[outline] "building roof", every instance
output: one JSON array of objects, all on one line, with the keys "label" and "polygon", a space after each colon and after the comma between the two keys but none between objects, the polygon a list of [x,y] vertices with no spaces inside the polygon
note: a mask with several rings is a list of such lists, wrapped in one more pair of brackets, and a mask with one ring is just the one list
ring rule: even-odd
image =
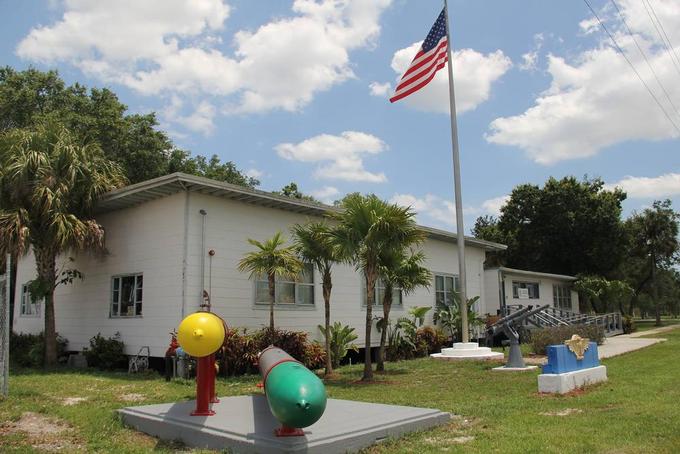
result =
[{"label": "building roof", "polygon": [[[211,195],[263,207],[274,208],[297,213],[315,216],[322,216],[331,212],[338,212],[339,208],[324,204],[306,200],[302,200],[227,183],[202,177],[181,173],[175,173],[127,186],[110,192],[104,195],[97,205],[97,212],[108,212],[135,206],[149,201],[185,191]],[[450,242],[456,242],[458,236],[454,233],[429,227],[419,226],[430,238]],[[465,244],[495,251],[507,249],[505,245],[478,239],[473,237],[465,237]]]},{"label": "building roof", "polygon": [[531,271],[527,270],[522,270],[504,267],[492,268],[492,270],[498,270],[504,273],[513,274],[531,277],[538,277],[551,278],[560,280],[573,281],[578,279],[574,276],[564,275]]}]

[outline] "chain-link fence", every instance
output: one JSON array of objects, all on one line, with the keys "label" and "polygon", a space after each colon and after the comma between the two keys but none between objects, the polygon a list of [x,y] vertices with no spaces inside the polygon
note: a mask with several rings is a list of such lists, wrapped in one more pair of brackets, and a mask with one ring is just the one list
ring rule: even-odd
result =
[{"label": "chain-link fence", "polygon": [[8,392],[9,361],[10,315],[10,256],[7,254],[6,263],[6,270],[0,270],[5,272],[0,275],[0,395],[7,396]]}]

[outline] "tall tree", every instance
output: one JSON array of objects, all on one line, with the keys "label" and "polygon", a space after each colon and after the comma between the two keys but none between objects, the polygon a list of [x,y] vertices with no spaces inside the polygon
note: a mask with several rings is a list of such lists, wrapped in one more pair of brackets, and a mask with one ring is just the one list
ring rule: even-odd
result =
[{"label": "tall tree", "polygon": [[274,191],[275,194],[283,195],[287,197],[321,203],[313,197],[309,195],[304,194],[299,190],[297,184],[294,182],[292,182],[287,185],[283,187],[280,191]]},{"label": "tall tree", "polygon": [[104,230],[93,217],[93,207],[101,195],[124,184],[126,180],[119,166],[107,159],[98,145],[90,143],[83,145],[63,126],[51,122],[37,125],[34,130],[9,129],[0,136],[0,239],[0,253],[13,252],[21,254],[32,247],[37,267],[37,285],[32,288],[39,291],[36,297],[43,297],[45,302],[45,363],[48,367],[56,365],[57,355],[54,300],[54,288],[59,284],[56,268],[56,259],[58,255],[67,251],[92,250],[104,250]]},{"label": "tall tree", "polygon": [[393,250],[385,250],[380,259],[380,274],[384,287],[384,292],[382,304],[383,310],[382,326],[379,351],[376,367],[376,371],[384,371],[386,338],[390,312],[393,302],[394,289],[400,289],[404,297],[420,287],[428,287],[432,280],[432,273],[426,268],[422,266],[425,261],[425,256],[423,251],[406,253],[406,249],[415,246],[424,240],[424,235],[421,237],[413,236],[414,244],[406,245]]},{"label": "tall tree", "polygon": [[417,227],[415,221],[415,213],[410,209],[387,203],[374,195],[364,196],[354,192],[343,199],[341,211],[328,214],[337,224],[332,233],[335,244],[346,261],[355,265],[356,269],[362,272],[365,280],[366,300],[365,347],[364,368],[362,381],[373,380],[373,373],[371,357],[371,335],[373,319],[372,312],[375,301],[375,283],[379,276],[379,260],[381,252],[386,249],[392,249],[402,245],[414,244],[422,237],[422,233]]},{"label": "tall tree", "polygon": [[661,307],[656,279],[658,270],[667,270],[679,262],[680,243],[678,239],[678,223],[680,219],[680,215],[674,211],[670,200],[655,201],[651,208],[647,208],[641,213],[634,213],[626,222],[626,228],[629,234],[630,242],[630,253],[642,266],[638,268],[639,273],[636,282],[636,289],[639,293],[648,283],[655,309],[656,325],[661,326]]},{"label": "tall tree", "polygon": [[573,177],[566,177],[560,180],[551,177],[543,187],[527,184],[518,185],[512,192],[508,201],[502,208],[497,222],[493,219],[478,219],[474,232],[482,238],[506,244],[509,248],[498,256],[500,261],[508,266],[522,269],[571,275],[581,274],[593,274],[608,276],[617,268],[623,258],[625,237],[621,216],[621,204],[626,196],[620,189],[606,190],[601,179],[585,179],[580,181]]},{"label": "tall tree", "polygon": [[295,248],[303,261],[314,265],[321,275],[324,304],[324,325],[326,357],[325,376],[332,375],[333,370],[331,354],[330,335],[330,302],[332,287],[332,266],[341,260],[337,249],[332,242],[331,229],[325,222],[311,222],[304,225],[296,224],[293,229]]},{"label": "tall tree", "polygon": [[275,328],[274,319],[275,289],[276,278],[289,278],[296,281],[303,268],[303,264],[297,256],[293,247],[281,247],[287,242],[282,236],[281,232],[277,232],[273,237],[262,242],[251,239],[247,239],[249,243],[257,248],[257,250],[246,254],[239,262],[238,267],[239,271],[250,273],[251,279],[263,275],[267,277],[270,303],[270,321],[269,328],[273,332]]}]

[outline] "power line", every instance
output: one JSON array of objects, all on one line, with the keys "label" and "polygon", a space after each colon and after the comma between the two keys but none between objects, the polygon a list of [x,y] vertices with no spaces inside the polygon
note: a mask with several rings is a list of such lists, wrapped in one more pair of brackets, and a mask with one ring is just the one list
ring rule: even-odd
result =
[{"label": "power line", "polygon": [[641,47],[638,42],[627,23],[624,17],[615,0],[610,0],[616,9],[618,13],[621,20],[625,26],[629,35],[630,35],[639,51],[643,57],[654,77],[657,83],[665,95],[668,101],[676,113],[680,114],[677,108],[673,102],[669,94],[664,86],[661,82],[657,74],[653,68],[645,53]]},{"label": "power line", "polygon": [[[651,7],[653,12],[653,6],[648,1],[642,0],[643,5],[652,24],[656,30],[665,50],[679,75],[680,75],[680,67],[678,64],[680,61],[674,51],[671,54],[671,47],[667,44],[657,23],[652,16],[650,12]],[[655,18],[656,16],[655,12],[654,14]]]},{"label": "power line", "polygon": [[624,58],[648,92],[662,111],[675,130],[680,134],[680,129],[672,119],[666,110],[641,76],[615,39],[601,20],[591,5],[588,0],[584,0],[584,1],[600,25],[610,38],[618,51]]},{"label": "power line", "polygon": [[[652,4],[648,1],[647,2],[651,10],[663,33],[668,43],[668,45],[671,49],[679,63],[680,62],[680,58],[676,52],[664,28],[662,23],[656,14],[656,13]],[[644,0],[643,0],[643,4],[644,4]]]}]

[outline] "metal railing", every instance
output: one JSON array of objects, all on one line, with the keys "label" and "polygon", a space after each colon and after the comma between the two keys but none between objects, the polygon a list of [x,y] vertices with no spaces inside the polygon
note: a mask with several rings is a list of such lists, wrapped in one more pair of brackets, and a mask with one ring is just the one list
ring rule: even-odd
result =
[{"label": "metal railing", "polygon": [[[576,313],[568,310],[553,307],[549,307],[537,313],[530,317],[525,321],[525,326],[532,325],[539,328],[558,326],[583,324],[588,325],[596,325],[602,327],[605,336],[613,336],[623,333],[623,321],[620,313],[612,313],[593,315]],[[507,305],[506,310],[508,315],[521,309],[523,305]]]}]

